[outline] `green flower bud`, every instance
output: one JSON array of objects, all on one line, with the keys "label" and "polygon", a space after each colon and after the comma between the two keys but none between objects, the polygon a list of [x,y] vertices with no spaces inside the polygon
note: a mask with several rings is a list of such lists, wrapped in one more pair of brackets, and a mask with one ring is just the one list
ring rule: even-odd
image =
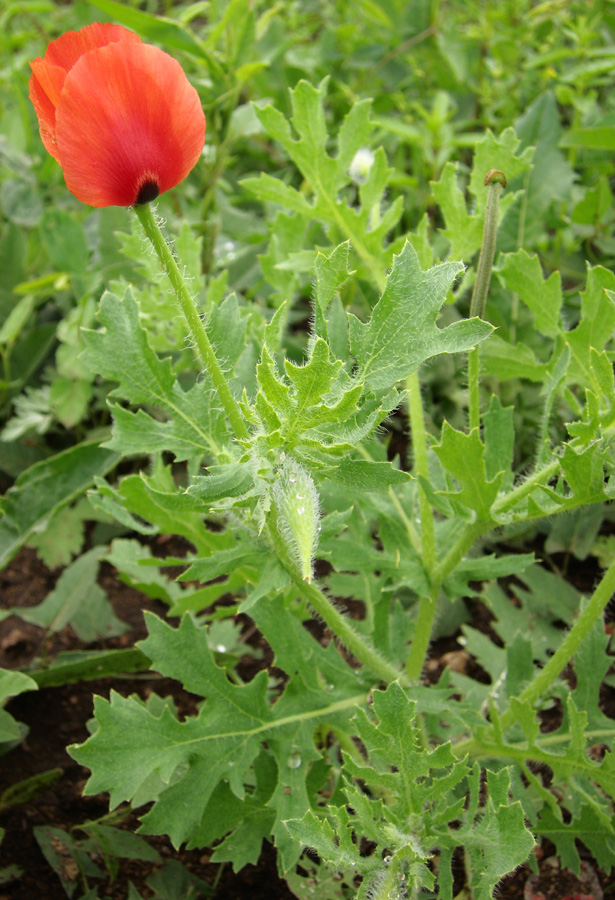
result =
[{"label": "green flower bud", "polygon": [[319,522],[319,500],[317,490],[309,473],[297,462],[288,458],[284,463],[273,486],[273,499],[276,507],[278,530],[281,538],[290,557],[299,567],[304,580],[310,582],[313,574],[312,561],[318,544]]}]

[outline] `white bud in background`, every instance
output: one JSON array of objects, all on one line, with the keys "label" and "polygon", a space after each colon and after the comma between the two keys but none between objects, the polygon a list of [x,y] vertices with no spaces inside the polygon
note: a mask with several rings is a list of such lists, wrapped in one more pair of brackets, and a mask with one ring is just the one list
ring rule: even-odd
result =
[{"label": "white bud in background", "polygon": [[373,164],[375,158],[373,152],[367,148],[360,148],[356,153],[350,165],[349,172],[350,178],[356,183],[364,183]]}]

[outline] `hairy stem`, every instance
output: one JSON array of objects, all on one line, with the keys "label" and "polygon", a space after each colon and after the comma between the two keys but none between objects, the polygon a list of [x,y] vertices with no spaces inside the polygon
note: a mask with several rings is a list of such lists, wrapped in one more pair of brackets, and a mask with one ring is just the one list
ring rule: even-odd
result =
[{"label": "hairy stem", "polygon": [[524,482],[494,503],[492,507],[492,512],[494,516],[498,516],[512,508],[521,500],[539,486],[548,484],[549,480],[556,475],[560,467],[559,459],[554,459],[547,465],[534,471]]},{"label": "hairy stem", "polygon": [[494,527],[494,522],[490,520],[483,520],[467,524],[442,561],[438,566],[434,574],[434,578],[440,586],[465,557],[478,538],[489,531]]},{"label": "hairy stem", "polygon": [[[574,656],[604,610],[615,590],[615,562],[614,560],[604,574],[588,603],[555,653],[520,695],[519,702],[534,704],[547,693],[562,671]],[[483,736],[480,741],[470,737],[454,745],[454,754],[460,758],[467,754],[470,758],[515,758],[522,762],[529,759],[550,764],[550,755],[541,752],[541,747],[558,744],[569,740],[569,735],[545,735],[540,737],[540,746],[529,747],[526,742],[515,744],[503,743],[502,733],[514,724],[515,718],[514,710],[510,707],[494,721],[494,743]],[[605,732],[598,730],[586,732],[586,738],[591,741],[612,736],[611,729]],[[577,766],[582,769],[582,761]]]},{"label": "hairy stem", "polygon": [[238,405],[233,395],[208,336],[192,296],[180,271],[172,251],[162,233],[149,204],[134,206],[135,212],[160,261],[161,265],[168,276],[193,338],[201,356],[204,366],[212,381],[214,388],[237,438],[247,438],[248,431]]},{"label": "hairy stem", "polygon": [[377,675],[387,684],[400,679],[404,683],[403,673],[387,661],[362,638],[354,629],[348,618],[338,611],[319,587],[313,582],[309,583],[297,577],[294,581],[297,589],[333,633],[365,668]]},{"label": "hairy stem", "polygon": [[304,580],[299,565],[290,555],[280,532],[275,507],[271,508],[268,519],[267,531],[270,542],[277,557],[293,580],[295,588],[338,639],[366,669],[372,672],[387,684],[397,680],[405,681],[403,673],[386,660],[355,631],[349,619],[334,606],[317,584]]},{"label": "hairy stem", "polygon": [[[587,637],[615,591],[615,559],[604,574],[588,603],[581,613],[561,644],[554,654],[525,689],[518,698],[521,703],[535,703],[546,693],[562,671],[574,656]],[[514,712],[509,708],[500,718],[500,723],[503,730],[511,726],[514,721]]]},{"label": "hairy stem", "polygon": [[[420,556],[422,552],[420,536],[412,522],[408,517],[394,490],[393,486],[390,486],[388,493],[389,498],[403,523],[407,533],[410,543],[416,554]],[[369,461],[374,461],[373,457],[363,445],[359,445],[356,449],[359,454],[365,459]]]}]

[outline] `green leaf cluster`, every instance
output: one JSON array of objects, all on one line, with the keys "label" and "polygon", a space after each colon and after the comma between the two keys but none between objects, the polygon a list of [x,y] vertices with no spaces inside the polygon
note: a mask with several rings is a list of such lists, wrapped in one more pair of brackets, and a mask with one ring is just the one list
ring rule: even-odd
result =
[{"label": "green leaf cluster", "polygon": [[[452,898],[451,858],[455,846],[464,846],[469,854],[473,888],[477,897],[488,899],[500,878],[527,858],[534,842],[524,823],[522,805],[510,802],[510,776],[508,770],[487,773],[487,804],[478,813],[480,769],[456,758],[449,742],[431,750],[423,745],[416,719],[416,703],[410,700],[398,683],[373,694],[373,717],[359,709],[355,718],[356,733],[363,747],[368,748],[368,761],[357,753],[344,755],[345,805],[330,809],[327,814],[309,812],[300,820],[289,820],[285,825],[295,838],[315,852],[329,866],[343,872],[351,882],[355,871],[364,876],[357,898],[401,897],[421,889],[434,889],[436,878],[427,864],[435,850],[439,850],[437,897]],[[362,841],[369,842],[370,854],[362,853]]]}]

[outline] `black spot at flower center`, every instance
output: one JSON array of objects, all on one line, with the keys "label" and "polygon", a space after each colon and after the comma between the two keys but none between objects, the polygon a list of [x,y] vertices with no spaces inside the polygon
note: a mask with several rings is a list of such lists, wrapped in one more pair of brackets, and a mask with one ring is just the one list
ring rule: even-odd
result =
[{"label": "black spot at flower center", "polygon": [[135,203],[135,205],[143,205],[156,199],[160,194],[158,183],[151,179],[144,181],[139,190]]}]

